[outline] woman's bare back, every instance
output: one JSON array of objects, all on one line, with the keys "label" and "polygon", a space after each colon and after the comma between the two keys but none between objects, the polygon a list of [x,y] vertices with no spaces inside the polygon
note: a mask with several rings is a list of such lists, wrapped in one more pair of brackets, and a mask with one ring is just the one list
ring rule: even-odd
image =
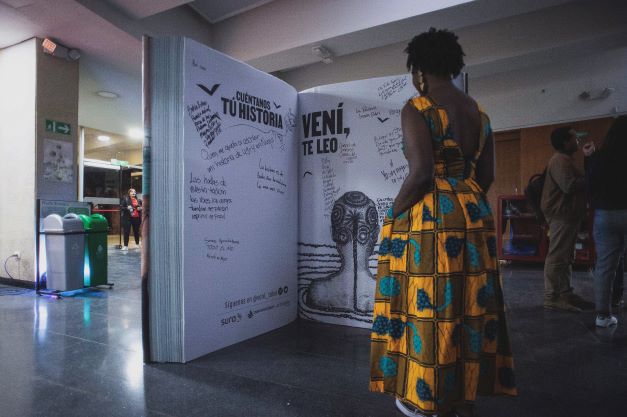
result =
[{"label": "woman's bare back", "polygon": [[479,141],[481,125],[481,117],[476,102],[469,96],[455,88],[448,88],[446,89],[437,89],[434,93],[429,95],[436,103],[444,108],[448,116],[453,138],[458,144],[462,151],[466,159],[473,159],[479,147]]}]

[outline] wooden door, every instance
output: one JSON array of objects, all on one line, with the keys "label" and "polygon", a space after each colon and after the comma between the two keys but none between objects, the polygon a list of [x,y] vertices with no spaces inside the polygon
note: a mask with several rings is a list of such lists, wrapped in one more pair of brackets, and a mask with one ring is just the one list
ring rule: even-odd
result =
[{"label": "wooden door", "polygon": [[499,195],[505,195],[522,194],[520,171],[520,131],[501,132],[495,133],[495,151],[496,165],[495,180],[488,193],[488,200],[494,212],[497,204],[497,199]]}]

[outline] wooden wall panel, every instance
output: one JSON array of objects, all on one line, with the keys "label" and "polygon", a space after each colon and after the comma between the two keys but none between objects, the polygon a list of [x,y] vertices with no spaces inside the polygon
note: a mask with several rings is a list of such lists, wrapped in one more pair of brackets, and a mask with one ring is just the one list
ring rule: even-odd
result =
[{"label": "wooden wall panel", "polygon": [[511,131],[509,132],[495,133],[496,172],[495,175],[495,180],[488,193],[488,199],[491,207],[495,208],[497,203],[497,199],[499,195],[512,194],[521,193],[520,172],[520,131]]},{"label": "wooden wall panel", "polygon": [[550,142],[550,133],[558,126],[549,126],[551,125],[521,129],[521,136],[520,169],[519,171],[520,179],[523,189],[527,184],[531,176],[543,171],[554,152],[554,150]]}]

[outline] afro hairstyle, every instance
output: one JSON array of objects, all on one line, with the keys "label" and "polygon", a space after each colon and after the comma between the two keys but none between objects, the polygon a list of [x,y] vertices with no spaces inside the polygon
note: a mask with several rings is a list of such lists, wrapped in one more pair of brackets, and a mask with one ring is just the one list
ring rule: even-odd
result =
[{"label": "afro hairstyle", "polygon": [[423,72],[439,76],[445,76],[454,77],[458,76],[465,64],[463,58],[465,55],[456,35],[446,29],[438,30],[431,28],[428,32],[421,33],[413,38],[409,43],[404,52],[408,54],[407,61],[407,70],[414,72],[418,70]]}]

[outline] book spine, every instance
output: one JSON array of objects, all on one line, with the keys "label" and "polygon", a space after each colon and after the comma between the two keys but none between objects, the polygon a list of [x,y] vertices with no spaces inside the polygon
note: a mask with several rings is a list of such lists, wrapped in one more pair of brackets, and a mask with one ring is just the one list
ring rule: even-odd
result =
[{"label": "book spine", "polygon": [[150,102],[151,162],[150,197],[153,205],[164,209],[151,212],[149,245],[152,256],[150,256],[148,289],[150,302],[149,311],[150,356],[152,361],[161,362],[184,362],[183,283],[183,197],[184,125],[183,121],[184,99],[184,39],[179,37],[151,39],[149,72],[150,80]]}]

